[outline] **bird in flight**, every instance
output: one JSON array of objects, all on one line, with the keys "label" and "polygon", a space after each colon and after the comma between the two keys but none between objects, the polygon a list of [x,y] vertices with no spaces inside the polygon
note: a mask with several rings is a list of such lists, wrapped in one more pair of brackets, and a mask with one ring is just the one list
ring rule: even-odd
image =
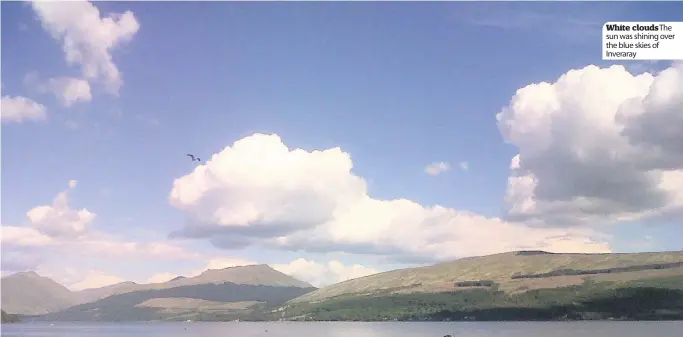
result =
[{"label": "bird in flight", "polygon": [[196,157],[192,154],[185,154],[190,157],[192,161],[197,161],[201,162],[201,159],[198,157]]}]

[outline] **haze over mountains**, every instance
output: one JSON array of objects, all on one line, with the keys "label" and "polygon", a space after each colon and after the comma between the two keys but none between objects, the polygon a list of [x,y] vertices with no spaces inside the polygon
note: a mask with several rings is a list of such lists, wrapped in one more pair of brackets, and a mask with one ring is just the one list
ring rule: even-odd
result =
[{"label": "haze over mountains", "polygon": [[[126,294],[135,294],[139,295],[145,292],[145,300],[159,297],[174,298],[179,294],[184,293],[183,297],[192,297],[203,288],[217,290],[223,285],[242,286],[242,292],[255,287],[269,287],[287,293],[294,293],[290,297],[283,300],[288,300],[314,288],[309,284],[277,271],[266,265],[251,265],[218,269],[210,269],[195,277],[177,277],[169,281],[161,283],[139,284],[132,282],[124,282],[100,288],[72,291],[52,280],[41,276],[34,272],[22,272],[10,275],[2,278],[2,309],[9,313],[28,315],[40,315],[57,312],[64,309]],[[206,302],[222,294],[201,294]],[[282,296],[273,295],[259,298],[264,301]]]},{"label": "haze over mountains", "polygon": [[[582,317],[585,308],[574,308],[575,304],[599,296],[601,300],[610,300],[611,295],[632,291],[663,296],[667,314],[683,316],[683,251],[622,254],[559,254],[540,251],[522,251],[459,259],[453,262],[391,271],[345,281],[319,289],[276,270],[267,265],[255,265],[208,270],[195,277],[178,277],[163,283],[140,284],[125,282],[105,287],[74,292],[45,277],[32,272],[18,273],[2,278],[2,309],[8,313],[21,314],[31,320],[98,321],[203,320],[264,319],[323,319],[404,319],[408,317],[442,317],[449,306],[447,315],[457,318],[467,310],[487,310],[490,319],[528,318],[517,314],[530,315],[546,315],[551,319],[569,313]],[[546,301],[565,306],[560,309],[545,308]],[[625,317],[641,317],[642,312],[619,313]],[[498,313],[501,308],[513,310],[512,316]],[[634,296],[628,303],[637,303]],[[603,315],[614,315],[610,310]]]}]

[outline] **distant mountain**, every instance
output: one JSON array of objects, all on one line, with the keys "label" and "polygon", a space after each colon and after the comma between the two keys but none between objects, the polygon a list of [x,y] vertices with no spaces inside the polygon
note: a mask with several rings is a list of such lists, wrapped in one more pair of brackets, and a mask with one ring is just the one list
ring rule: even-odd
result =
[{"label": "distant mountain", "polygon": [[18,322],[20,321],[19,317],[16,316],[18,315],[15,315],[7,313],[3,310],[1,310],[1,322],[4,323],[11,323]]},{"label": "distant mountain", "polygon": [[[242,314],[251,312],[255,307],[277,305],[316,289],[309,284],[277,271],[267,265],[253,265],[209,270],[195,277],[178,277],[163,283],[139,284],[132,282],[124,282],[100,288],[88,289],[73,292],[46,277],[42,277],[33,272],[15,274],[2,279],[3,308],[13,313],[33,316],[32,319],[69,320],[124,320],[168,319],[195,315],[199,313],[218,314]],[[45,295],[46,292],[57,295]],[[61,301],[52,301],[54,297]]]},{"label": "distant mountain", "polygon": [[2,296],[1,303],[2,309],[9,313],[16,314],[25,314],[34,315],[57,311],[78,303],[70,290],[47,277],[43,277],[34,272],[21,272],[1,278],[1,292]]},{"label": "distant mountain", "polygon": [[206,283],[168,288],[134,291],[112,296],[93,302],[74,306],[61,311],[31,319],[54,321],[139,321],[156,320],[215,319],[220,316],[237,318],[248,314],[255,309],[280,306],[289,300],[314,290],[316,288],[289,287],[224,283]]},{"label": "distant mountain", "polygon": [[287,287],[310,288],[313,286],[276,270],[265,264],[253,265],[232,267],[221,269],[210,269],[195,277],[185,278],[176,278],[163,285],[181,286],[201,284],[219,284],[228,282],[230,283],[248,285],[258,285],[280,287]]},{"label": "distant mountain", "polygon": [[133,282],[125,282],[105,287],[93,289],[88,289],[77,292],[82,294],[78,303],[80,304],[95,301],[106,297],[135,291],[168,289],[183,286],[230,283],[244,285],[258,285],[280,287],[312,288],[312,285],[277,271],[265,264],[259,265],[250,265],[207,270],[195,277],[187,277],[179,276],[163,283],[138,284]]},{"label": "distant mountain", "polygon": [[103,287],[86,289],[74,292],[75,304],[79,304],[91,302],[114,295],[127,292],[134,291],[143,286],[134,282],[129,281]]}]

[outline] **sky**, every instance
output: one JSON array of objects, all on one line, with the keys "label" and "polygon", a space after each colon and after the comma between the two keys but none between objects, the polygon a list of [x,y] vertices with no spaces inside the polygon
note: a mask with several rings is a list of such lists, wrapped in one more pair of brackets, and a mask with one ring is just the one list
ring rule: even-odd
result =
[{"label": "sky", "polygon": [[[683,63],[601,60],[601,26],[608,21],[683,21],[683,3],[629,2],[572,3],[382,2],[261,2],[72,2],[2,2],[2,274],[34,270],[76,291],[124,281],[163,282],[178,275],[193,276],[207,269],[262,263],[317,286],[389,270],[517,250],[539,249],[554,252],[590,253],[683,250]],[[192,161],[187,154],[196,154],[202,161]]]}]

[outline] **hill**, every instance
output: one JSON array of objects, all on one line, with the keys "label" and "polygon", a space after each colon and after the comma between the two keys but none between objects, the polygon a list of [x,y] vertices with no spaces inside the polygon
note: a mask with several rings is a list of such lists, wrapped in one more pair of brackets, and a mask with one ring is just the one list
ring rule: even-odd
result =
[{"label": "hill", "polygon": [[[452,262],[442,263],[430,266],[390,271],[350,280],[325,287],[293,300],[291,302],[313,302],[341,296],[352,296],[394,293],[408,293],[417,292],[432,293],[457,290],[467,287],[457,287],[455,282],[482,281],[491,281],[498,285],[498,289],[510,293],[521,292],[530,290],[582,284],[585,275],[573,274],[569,270],[586,271],[628,267],[632,269],[613,273],[606,271],[590,275],[597,281],[625,281],[660,276],[681,275],[683,270],[683,251],[673,252],[621,254],[555,254],[543,252],[526,252],[522,251],[459,259]],[[666,268],[657,268],[661,264],[674,264]]]},{"label": "hill", "polygon": [[4,323],[11,323],[18,322],[21,320],[15,315],[6,313],[4,310],[1,310],[1,322]]},{"label": "hill", "polygon": [[231,267],[220,269],[210,269],[203,272],[199,276],[190,277],[178,276],[166,282],[158,283],[140,284],[132,282],[124,282],[105,287],[92,289],[86,289],[79,292],[79,304],[91,302],[114,295],[137,291],[166,289],[185,286],[208,284],[218,284],[229,283],[245,285],[258,285],[280,287],[312,288],[312,285],[277,271],[265,264],[253,265]]},{"label": "hill", "polygon": [[15,314],[27,314],[32,315],[43,314],[60,310],[69,307],[77,302],[71,291],[65,287],[46,277],[43,277],[34,272],[21,272],[2,278],[1,290],[2,294],[1,304],[2,308],[8,312]]},{"label": "hill", "polygon": [[674,318],[683,319],[683,252],[640,253],[628,254],[554,254],[538,251],[525,251],[469,258],[425,267],[397,270],[346,281],[323,288],[294,299],[278,310],[265,315],[266,319],[363,320],[390,319],[455,319],[499,320],[560,319],[576,319],[618,317],[629,319]]},{"label": "hill", "polygon": [[[143,311],[152,312],[167,309],[159,304],[169,303],[177,307],[177,299],[195,299],[216,302],[209,306],[202,302],[196,307],[205,309],[226,308],[224,301],[231,302],[233,297],[225,297],[225,292],[243,291],[251,295],[243,301],[255,301],[259,303],[280,303],[316,289],[311,285],[279,272],[266,265],[252,265],[219,269],[210,269],[195,277],[177,277],[167,282],[162,283],[140,284],[132,282],[124,282],[104,287],[76,291],[72,291],[48,278],[40,276],[34,272],[22,272],[2,278],[2,307],[12,313],[34,316],[60,312],[68,308],[75,308],[66,314],[53,317],[81,317],[73,319],[96,319],[95,316],[80,316],[72,314],[82,308],[100,309],[100,304],[111,311],[103,316],[116,318],[120,316],[115,313],[129,309],[133,310],[136,305],[151,299],[167,299],[163,301],[151,302],[155,309]],[[123,301],[124,307],[113,308],[118,301]],[[189,311],[186,304],[180,306]],[[118,297],[130,293],[135,295]],[[148,309],[153,307],[143,306]]]},{"label": "hill", "polygon": [[78,291],[74,292],[74,298],[75,304],[89,303],[94,301],[114,295],[127,292],[134,291],[143,286],[134,282],[128,281],[102,287],[85,289]]},{"label": "hill", "polygon": [[208,283],[160,289],[154,289],[129,292],[112,296],[90,303],[77,305],[64,310],[31,319],[54,321],[135,321],[158,320],[200,320],[235,319],[251,313],[253,310],[280,306],[291,299],[314,290],[316,288],[289,287],[224,283],[218,284]]},{"label": "hill", "polygon": [[276,270],[265,264],[224,268],[222,269],[210,269],[194,277],[177,277],[165,283],[147,285],[145,289],[163,289],[171,287],[184,286],[202,284],[221,284],[226,282],[245,285],[257,285],[277,287],[311,288],[311,285]]}]

